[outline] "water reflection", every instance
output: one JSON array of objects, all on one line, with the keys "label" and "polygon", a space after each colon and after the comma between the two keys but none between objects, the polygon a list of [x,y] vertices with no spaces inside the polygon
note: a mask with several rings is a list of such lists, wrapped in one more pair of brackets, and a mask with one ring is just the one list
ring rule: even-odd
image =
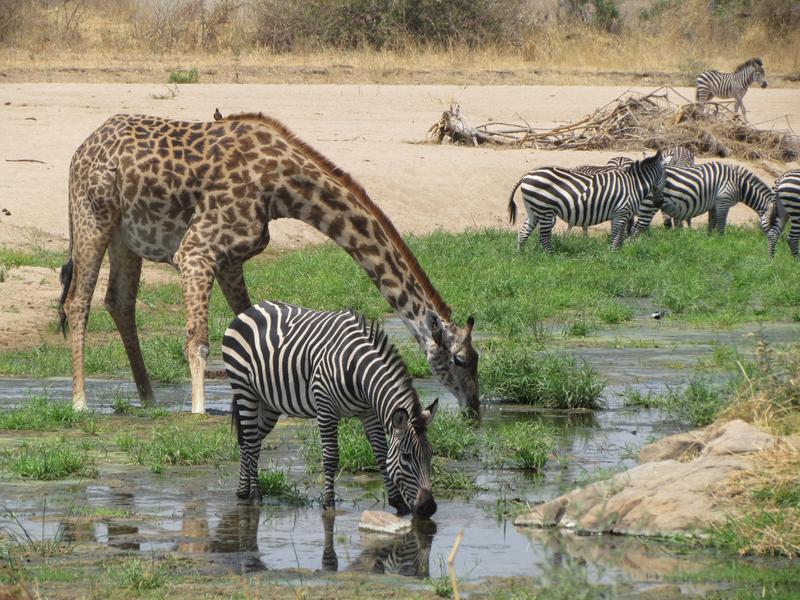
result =
[{"label": "water reflection", "polygon": [[[362,532],[362,551],[346,568],[350,571],[371,572],[381,574],[395,574],[403,576],[422,578],[430,577],[430,557],[431,547],[436,530],[436,525],[432,520],[416,520],[412,521],[412,530],[403,536],[393,536]],[[324,547],[322,561],[322,569],[328,571],[338,571],[339,563],[334,544],[334,534],[335,514],[327,513],[323,515]]]}]

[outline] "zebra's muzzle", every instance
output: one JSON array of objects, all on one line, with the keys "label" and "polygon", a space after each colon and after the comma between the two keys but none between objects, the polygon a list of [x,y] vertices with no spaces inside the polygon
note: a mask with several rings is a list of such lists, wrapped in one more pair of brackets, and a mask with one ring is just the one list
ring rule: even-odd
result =
[{"label": "zebra's muzzle", "polygon": [[763,88],[767,88],[768,86],[768,82],[766,81],[762,81],[760,87]]},{"label": "zebra's muzzle", "polygon": [[437,511],[437,505],[435,501],[431,490],[427,489],[420,489],[417,495],[417,501],[413,509],[413,513],[415,517],[425,518],[429,518]]}]

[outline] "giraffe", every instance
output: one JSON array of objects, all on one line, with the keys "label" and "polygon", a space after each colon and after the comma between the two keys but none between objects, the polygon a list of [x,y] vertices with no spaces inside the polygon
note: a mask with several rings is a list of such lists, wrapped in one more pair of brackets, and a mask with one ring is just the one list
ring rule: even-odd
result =
[{"label": "giraffe", "polygon": [[73,407],[86,409],[84,362],[85,329],[91,300],[104,254],[108,251],[110,270],[104,304],[120,333],[141,401],[150,404],[154,395],[143,361],[135,321],[135,303],[143,259],[169,264],[178,270],[187,314],[185,350],[191,376],[192,413],[204,413],[204,371],[209,351],[208,303],[215,278],[233,312],[237,315],[251,305],[243,274],[243,262],[263,251],[269,242],[269,220],[294,217],[314,227],[344,249],[362,267],[423,349],[432,371],[457,398],[462,409],[479,413],[478,356],[472,345],[473,316],[462,327],[453,322],[449,305],[444,301],[390,220],[353,178],[291,132],[283,123],[260,113],[240,113],[209,122],[176,121],[153,116],[121,114],[109,118],[78,147],[71,161],[69,180],[70,256],[61,271],[62,295],[59,306],[62,332],[70,326],[73,376]]}]

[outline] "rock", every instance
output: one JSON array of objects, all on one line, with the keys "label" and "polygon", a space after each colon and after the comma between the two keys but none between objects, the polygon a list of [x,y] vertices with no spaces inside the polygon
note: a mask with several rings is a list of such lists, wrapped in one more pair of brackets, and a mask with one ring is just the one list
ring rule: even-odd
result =
[{"label": "rock", "polygon": [[411,522],[384,511],[364,511],[359,525],[359,530],[363,531],[390,534],[391,535],[404,534],[410,531],[412,527]]},{"label": "rock", "polygon": [[[515,521],[515,526],[562,527],[589,533],[610,533],[640,535],[700,534],[712,524],[722,522],[728,517],[731,507],[723,504],[714,494],[716,487],[737,472],[752,468],[754,455],[773,443],[777,439],[742,421],[733,421],[716,428],[676,435],[644,448],[642,454],[650,460],[614,477],[571,492],[534,508],[530,513],[519,516]],[[656,460],[667,455],[675,458]],[[692,455],[694,460],[685,460]]]}]

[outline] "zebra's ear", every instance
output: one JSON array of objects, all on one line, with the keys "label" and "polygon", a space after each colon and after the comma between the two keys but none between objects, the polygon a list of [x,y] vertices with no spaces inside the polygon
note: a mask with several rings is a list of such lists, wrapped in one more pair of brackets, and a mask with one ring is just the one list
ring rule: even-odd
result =
[{"label": "zebra's ear", "polygon": [[436,414],[438,407],[438,403],[439,399],[437,397],[429,406],[422,411],[421,415],[423,420],[426,427],[429,426]]},{"label": "zebra's ear", "polygon": [[438,346],[442,346],[443,339],[443,335],[441,321],[438,314],[433,309],[428,309],[425,316],[426,324],[431,334],[432,339]]},{"label": "zebra's ear", "polygon": [[392,427],[397,431],[401,433],[405,432],[408,427],[409,420],[409,416],[407,411],[402,408],[397,408],[393,413],[391,418],[392,420]]}]

